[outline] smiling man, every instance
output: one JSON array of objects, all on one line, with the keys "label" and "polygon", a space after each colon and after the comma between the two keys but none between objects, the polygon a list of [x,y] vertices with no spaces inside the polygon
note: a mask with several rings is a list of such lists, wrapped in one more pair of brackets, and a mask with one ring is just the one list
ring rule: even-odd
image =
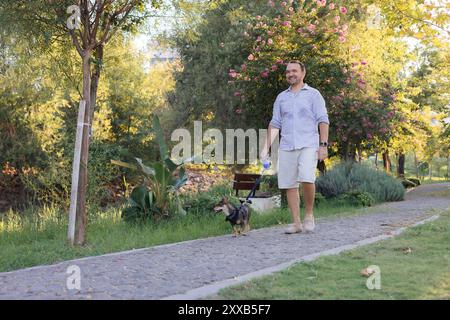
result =
[{"label": "smiling man", "polygon": [[[281,138],[278,165],[278,185],[280,189],[287,189],[288,204],[293,218],[293,224],[286,229],[285,233],[290,234],[305,231],[310,232],[314,231],[315,225],[313,213],[313,208],[315,193],[315,183],[317,160],[321,161],[328,157],[328,139],[329,121],[324,99],[318,90],[303,82],[307,71],[304,64],[298,61],[291,61],[286,67],[286,79],[291,86],[277,96],[273,109],[273,116],[268,128],[268,132],[264,147],[260,154],[261,161],[267,159],[268,150],[281,129]],[[300,215],[299,183],[302,183],[304,193],[305,209],[304,225],[302,225]]]}]

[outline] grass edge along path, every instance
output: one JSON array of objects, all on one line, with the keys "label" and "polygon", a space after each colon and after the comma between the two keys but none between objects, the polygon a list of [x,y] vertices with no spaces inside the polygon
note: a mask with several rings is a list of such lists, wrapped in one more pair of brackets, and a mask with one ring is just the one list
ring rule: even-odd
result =
[{"label": "grass edge along path", "polygon": [[[230,225],[225,220],[222,214],[207,214],[179,217],[157,223],[148,223],[140,225],[131,225],[124,222],[121,218],[119,209],[114,209],[91,216],[88,224],[87,235],[87,245],[80,247],[71,247],[66,243],[67,227],[67,219],[59,217],[64,215],[56,209],[47,207],[29,217],[20,218],[16,217],[2,225],[0,220],[0,272],[6,272],[41,265],[55,264],[63,261],[149,247],[159,245],[230,234]],[[252,214],[252,229],[256,229],[281,225],[292,222],[288,209],[276,209],[264,214]],[[318,219],[359,214],[365,214],[364,208],[347,205],[338,205],[330,202],[315,209],[315,214]]]},{"label": "grass edge along path", "polygon": [[[321,257],[311,262],[304,262],[298,263],[285,270],[273,274],[249,281],[243,284],[223,289],[213,299],[243,299],[248,300],[293,299],[297,300],[308,299],[436,299],[450,299],[450,211],[446,211],[436,220],[405,230],[401,235],[369,245],[343,252],[338,255]],[[361,275],[361,271],[371,265],[379,265],[381,277],[381,289],[369,290],[366,285],[367,278]]]}]

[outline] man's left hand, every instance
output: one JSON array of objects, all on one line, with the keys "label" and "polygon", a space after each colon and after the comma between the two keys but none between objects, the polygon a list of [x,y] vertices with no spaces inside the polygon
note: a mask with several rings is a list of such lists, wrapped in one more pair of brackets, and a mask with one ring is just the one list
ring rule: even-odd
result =
[{"label": "man's left hand", "polygon": [[328,156],[328,151],[327,147],[319,147],[318,153],[318,157],[319,161],[321,161],[325,160]]}]

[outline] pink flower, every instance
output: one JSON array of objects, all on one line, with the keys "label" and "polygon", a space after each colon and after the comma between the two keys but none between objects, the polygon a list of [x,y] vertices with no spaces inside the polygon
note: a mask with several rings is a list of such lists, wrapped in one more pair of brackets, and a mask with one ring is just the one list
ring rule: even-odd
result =
[{"label": "pink flower", "polygon": [[291,26],[291,22],[289,21],[285,21],[281,24],[284,26],[289,27]]},{"label": "pink flower", "polygon": [[340,36],[339,39],[340,42],[345,42],[346,40],[347,39],[343,36]]},{"label": "pink flower", "polygon": [[247,65],[246,64],[242,64],[241,66],[241,70],[244,71],[247,69]]},{"label": "pink flower", "polygon": [[273,65],[271,68],[271,69],[274,73],[277,69],[278,71],[278,66],[277,65]]},{"label": "pink flower", "polygon": [[235,78],[237,77],[237,73],[234,69],[230,69],[229,74],[230,77]]},{"label": "pink flower", "polygon": [[335,8],[335,4],[334,3],[330,3],[329,5],[329,9],[332,10],[336,9]]},{"label": "pink flower", "polygon": [[310,32],[314,32],[316,29],[316,25],[313,24],[309,24],[307,28]]},{"label": "pink flower", "polygon": [[253,61],[254,59],[254,55],[252,54],[250,54],[247,59],[250,61]]},{"label": "pink flower", "polygon": [[234,93],[235,98],[236,97],[237,97],[241,96],[241,92],[237,91]]},{"label": "pink flower", "polygon": [[345,24],[342,26],[342,29],[345,33],[348,29],[348,26],[349,25]]},{"label": "pink flower", "polygon": [[262,37],[260,36],[257,37],[257,42],[261,42],[262,41]]},{"label": "pink flower", "polygon": [[261,20],[262,17],[259,15],[257,15],[256,18],[257,20]]},{"label": "pink flower", "polygon": [[322,7],[322,6],[326,6],[326,0],[318,0],[316,1],[317,5],[317,6]]},{"label": "pink flower", "polygon": [[274,1],[270,0],[268,1],[268,5],[271,7],[274,7],[275,5]]},{"label": "pink flower", "polygon": [[351,79],[349,78],[348,77],[345,81],[345,84],[350,84],[351,83]]},{"label": "pink flower", "polygon": [[235,112],[237,113],[235,114],[242,114],[242,110],[243,109],[239,108],[238,109],[237,108]]},{"label": "pink flower", "polygon": [[279,59],[275,62],[278,64],[282,64],[285,62],[281,59]]},{"label": "pink flower", "polygon": [[368,139],[372,139],[373,138],[372,134],[368,133],[367,136]]},{"label": "pink flower", "polygon": [[273,44],[273,40],[272,39],[268,39],[267,43],[269,44],[267,45],[272,45]]},{"label": "pink flower", "polygon": [[271,36],[275,33],[273,31],[269,31],[266,33],[270,36]]},{"label": "pink flower", "polygon": [[261,73],[261,77],[263,78],[267,78],[269,75],[268,71],[264,71],[262,72]]},{"label": "pink flower", "polygon": [[220,44],[221,49],[222,47],[223,49],[225,45],[222,41]]},{"label": "pink flower", "polygon": [[315,44],[311,47],[316,50],[318,49],[318,46]]},{"label": "pink flower", "polygon": [[286,5],[287,7],[287,4],[284,0],[282,3],[281,1],[281,6],[285,7]]},{"label": "pink flower", "polygon": [[342,14],[346,14],[348,11],[346,7],[340,7],[340,11]]},{"label": "pink flower", "polygon": [[288,11],[289,9],[289,12],[293,12],[294,10],[294,8],[293,7],[289,7]]},{"label": "pink flower", "polygon": [[250,77],[249,76],[245,76],[244,79],[244,81],[250,81]]},{"label": "pink flower", "polygon": [[340,20],[340,16],[335,16],[333,20],[335,24],[338,24]]},{"label": "pink flower", "polygon": [[362,60],[361,63],[361,65],[365,65],[368,63],[364,60]]}]

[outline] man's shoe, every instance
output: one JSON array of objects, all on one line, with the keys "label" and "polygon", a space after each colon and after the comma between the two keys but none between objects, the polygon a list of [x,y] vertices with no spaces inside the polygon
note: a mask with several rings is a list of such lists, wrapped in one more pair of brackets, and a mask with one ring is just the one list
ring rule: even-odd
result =
[{"label": "man's shoe", "polygon": [[315,224],[314,217],[312,216],[305,216],[304,221],[304,228],[305,232],[313,232],[315,228]]},{"label": "man's shoe", "polygon": [[298,225],[292,224],[285,230],[285,234],[290,234],[299,233],[303,231],[303,227],[302,224]]}]

